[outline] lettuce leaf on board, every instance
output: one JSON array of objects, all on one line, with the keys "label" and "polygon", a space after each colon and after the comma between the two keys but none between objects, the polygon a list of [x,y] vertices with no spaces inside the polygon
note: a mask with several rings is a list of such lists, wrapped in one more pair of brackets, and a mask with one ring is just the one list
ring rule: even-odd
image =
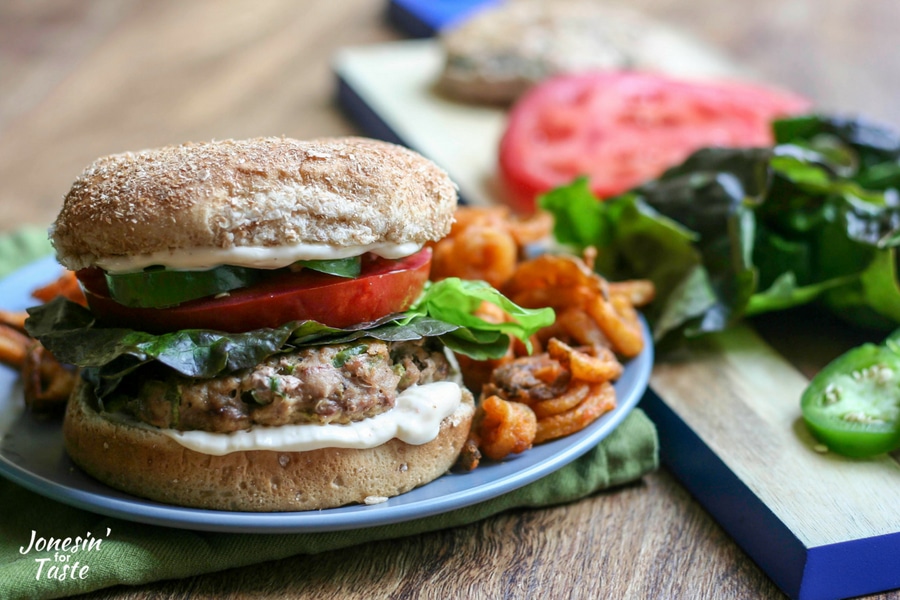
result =
[{"label": "lettuce leaf on board", "polygon": [[[243,333],[228,333],[201,329],[183,330],[158,335],[129,329],[100,327],[88,309],[60,297],[46,304],[29,309],[25,328],[61,361],[81,367],[85,377],[95,385],[101,398],[112,392],[125,376],[150,363],[159,363],[189,377],[209,378],[255,366],[270,356],[305,346],[345,343],[367,337],[389,342],[414,340],[423,337],[437,337],[452,350],[479,360],[501,357],[507,351],[510,335],[527,342],[529,337],[539,329],[552,323],[555,318],[552,309],[527,309],[517,306],[487,284],[450,278],[439,282],[429,282],[420,297],[409,311],[347,329],[332,328],[313,321],[294,321],[277,328],[266,328]],[[513,318],[515,322],[495,324],[479,318],[473,314],[483,300],[495,304]]]},{"label": "lettuce leaf on board", "polygon": [[590,245],[598,248],[597,270],[611,279],[649,278],[657,285],[657,300],[646,311],[657,340],[677,331],[689,336],[723,329],[748,316],[819,301],[857,324],[888,329],[900,325],[900,294],[895,253],[900,241],[900,137],[888,128],[859,119],[810,115],[775,121],[776,146],[769,148],[734,149],[712,148],[700,150],[658,178],[624,194],[598,202],[583,179],[550,192],[539,200],[541,207],[554,214],[556,240],[579,252]]}]

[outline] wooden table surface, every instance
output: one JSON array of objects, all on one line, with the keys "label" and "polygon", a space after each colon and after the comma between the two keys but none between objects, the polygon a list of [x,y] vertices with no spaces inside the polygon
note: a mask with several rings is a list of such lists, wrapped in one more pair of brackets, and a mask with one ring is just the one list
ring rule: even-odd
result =
[{"label": "wooden table surface", "polygon": [[[222,0],[214,3],[171,0],[9,0],[0,4],[0,233],[28,224],[49,225],[72,179],[98,155],[191,140],[282,134],[299,138],[358,132],[335,106],[331,56],[341,47],[402,38],[386,21],[383,0]],[[776,587],[665,469],[629,486],[556,509],[514,511],[462,528],[307,557],[302,556],[213,575],[99,592],[93,597],[138,598],[413,598],[421,595],[438,598],[723,598],[780,597]],[[810,96],[828,110],[863,113],[900,126],[900,59],[895,40],[900,8],[896,0],[759,0],[739,3],[710,0],[631,0],[630,4],[704,39],[767,80]]]}]

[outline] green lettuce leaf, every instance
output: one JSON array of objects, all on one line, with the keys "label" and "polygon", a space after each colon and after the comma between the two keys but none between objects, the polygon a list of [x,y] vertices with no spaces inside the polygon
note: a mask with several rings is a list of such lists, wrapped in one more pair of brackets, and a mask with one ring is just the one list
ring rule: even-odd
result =
[{"label": "green lettuce leaf", "polygon": [[[162,334],[153,334],[129,329],[100,327],[88,309],[60,297],[43,305],[28,309],[27,330],[61,361],[81,367],[87,378],[95,384],[101,397],[110,394],[127,375],[146,365],[158,363],[189,377],[208,378],[252,367],[275,354],[306,346],[346,343],[365,337],[391,342],[414,340],[424,337],[437,337],[453,350],[480,360],[504,356],[511,335],[528,342],[528,338],[539,329],[553,322],[554,317],[552,309],[530,310],[517,306],[485,283],[449,279],[438,283],[429,284],[410,311],[351,328],[341,329],[329,327],[313,321],[294,321],[277,328],[269,328],[234,334],[200,329],[183,330]],[[472,315],[483,300],[497,305],[513,318],[516,322],[495,324]]]},{"label": "green lettuce leaf", "polygon": [[604,202],[593,197],[582,179],[547,193],[539,204],[555,216],[555,238],[579,252],[590,245],[598,248],[597,270],[611,279],[649,278],[657,285],[657,300],[646,311],[656,339],[678,330],[689,336],[724,329],[744,317],[819,301],[846,319],[869,326],[894,327],[900,323],[900,299],[895,252],[900,240],[900,136],[887,128],[857,119],[810,115],[774,122],[777,145],[770,148],[732,149],[702,149],[655,180]]},{"label": "green lettuce leaf", "polygon": [[[416,318],[430,317],[439,321],[456,324],[457,328],[441,336],[441,340],[452,349],[479,360],[502,357],[508,345],[510,335],[522,340],[530,353],[532,349],[529,337],[538,330],[553,323],[556,317],[551,308],[529,309],[518,306],[485,282],[447,278],[437,282],[428,282],[422,295],[399,323],[404,324]],[[510,322],[494,323],[484,320],[474,314],[483,301],[496,305],[512,318]]]},{"label": "green lettuce leaf", "polygon": [[670,303],[656,303],[646,309],[647,317],[658,325],[654,333],[657,337],[706,311],[715,299],[711,289],[702,289],[710,283],[701,267],[702,257],[696,246],[699,236],[676,221],[664,216],[636,195],[630,193],[600,203],[589,189],[586,179],[578,179],[570,185],[558,188],[539,198],[539,206],[554,215],[554,236],[559,243],[571,247],[577,254],[590,245],[600,249],[595,265],[597,270],[612,279],[648,278],[654,281],[658,295],[671,299]]},{"label": "green lettuce leaf", "polygon": [[361,257],[357,256],[339,259],[304,260],[298,261],[297,264],[309,269],[324,273],[346,278],[354,278],[359,276],[361,271]]}]

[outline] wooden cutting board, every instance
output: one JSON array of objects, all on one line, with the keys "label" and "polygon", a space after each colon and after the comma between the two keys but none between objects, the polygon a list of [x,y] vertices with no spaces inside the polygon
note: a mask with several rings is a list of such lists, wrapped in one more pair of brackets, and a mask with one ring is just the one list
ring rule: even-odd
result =
[{"label": "wooden cutting board", "polygon": [[[900,465],[891,457],[860,461],[818,452],[800,417],[799,398],[809,380],[749,324],[727,332],[708,336],[661,357],[654,368],[650,390],[641,404],[659,428],[662,460],[733,538],[789,596],[802,598],[838,598],[900,588]],[[432,88],[442,65],[442,53],[435,40],[416,40],[343,50],[334,61],[341,105],[369,135],[401,143],[429,157],[450,172],[466,202],[483,206],[503,201],[496,177],[496,147],[506,121],[503,110],[461,104],[439,97]]]}]

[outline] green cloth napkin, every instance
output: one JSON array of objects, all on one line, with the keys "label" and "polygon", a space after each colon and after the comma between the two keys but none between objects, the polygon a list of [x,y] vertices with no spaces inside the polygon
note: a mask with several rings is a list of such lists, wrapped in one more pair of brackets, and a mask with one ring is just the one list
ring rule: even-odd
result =
[{"label": "green cloth napkin", "polygon": [[[4,277],[13,271],[35,260],[46,256],[52,253],[53,249],[49,241],[47,229],[30,226],[10,233],[0,235],[0,278]],[[0,297],[0,308],[4,299]]]},{"label": "green cloth napkin", "polygon": [[[545,507],[574,501],[635,480],[658,467],[658,441],[654,425],[640,409],[635,409],[608,437],[581,458],[542,479],[501,496],[470,507],[403,523],[337,532],[280,534],[240,534],[199,532],[135,523],[88,512],[45,498],[8,481],[0,479],[0,598],[59,598],[121,584],[136,585],[160,580],[180,578],[304,554],[312,554],[379,540],[398,538],[468,524],[510,509]],[[46,239],[46,232],[22,231],[0,238],[0,273],[7,273],[6,264],[20,265],[46,253],[48,246],[41,247],[38,235]],[[41,539],[73,540],[67,549],[37,550]],[[33,535],[38,543],[30,549]]]}]

